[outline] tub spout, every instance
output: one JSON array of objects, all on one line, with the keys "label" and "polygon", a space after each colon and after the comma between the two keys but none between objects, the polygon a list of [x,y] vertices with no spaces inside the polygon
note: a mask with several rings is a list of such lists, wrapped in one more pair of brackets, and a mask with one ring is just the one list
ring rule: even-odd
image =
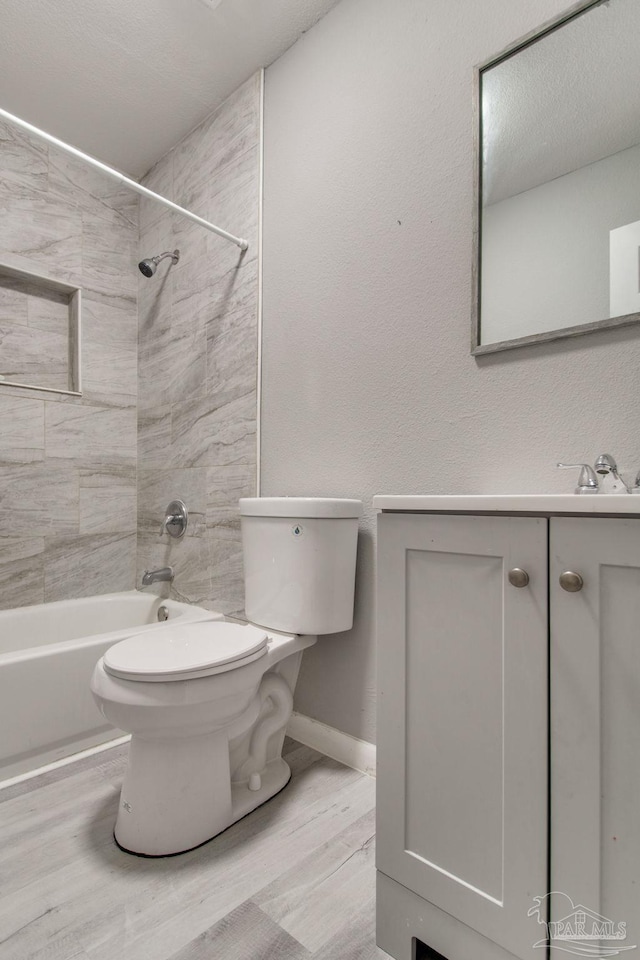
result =
[{"label": "tub spout", "polygon": [[172,566],[168,566],[155,570],[149,571],[145,571],[142,578],[142,586],[149,586],[155,582],[164,581],[172,581],[174,577],[174,572]]}]

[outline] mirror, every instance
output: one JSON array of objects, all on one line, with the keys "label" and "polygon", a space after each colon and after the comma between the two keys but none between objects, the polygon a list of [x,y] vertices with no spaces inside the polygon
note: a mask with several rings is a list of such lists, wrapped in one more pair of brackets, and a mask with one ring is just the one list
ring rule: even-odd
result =
[{"label": "mirror", "polygon": [[637,322],[640,318],[640,107],[636,98],[640,85],[640,61],[637,38],[640,34],[640,3],[636,0],[594,0],[580,5],[476,69],[477,134],[474,249],[474,308],[472,322],[472,354],[478,355]]}]

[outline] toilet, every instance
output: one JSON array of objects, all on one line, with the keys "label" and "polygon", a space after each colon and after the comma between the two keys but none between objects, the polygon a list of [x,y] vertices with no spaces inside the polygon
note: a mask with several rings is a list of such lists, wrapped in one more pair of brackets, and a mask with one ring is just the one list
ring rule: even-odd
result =
[{"label": "toilet", "polygon": [[127,852],[152,857],[173,855],[200,846],[279,792],[290,780],[290,769],[280,755],[303,650],[316,642],[318,636],[348,630],[352,627],[358,521],[363,509],[359,500],[319,498],[245,498],[240,501],[247,623],[231,622],[212,612],[210,620],[182,625],[166,625],[123,640],[108,649],[95,668],[91,682],[92,695],[105,718],[116,727],[131,734],[129,763],[122,788],[114,834],[117,844]]}]

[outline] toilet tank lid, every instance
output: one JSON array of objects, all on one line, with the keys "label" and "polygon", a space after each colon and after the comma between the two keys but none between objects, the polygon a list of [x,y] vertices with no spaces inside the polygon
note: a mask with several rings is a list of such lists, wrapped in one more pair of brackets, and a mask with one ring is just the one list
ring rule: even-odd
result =
[{"label": "toilet tank lid", "polygon": [[362,516],[363,508],[362,501],[354,499],[325,498],[283,497],[265,497],[263,498],[240,498],[239,503],[241,516],[257,516],[280,517],[293,519],[306,518],[358,518]]}]

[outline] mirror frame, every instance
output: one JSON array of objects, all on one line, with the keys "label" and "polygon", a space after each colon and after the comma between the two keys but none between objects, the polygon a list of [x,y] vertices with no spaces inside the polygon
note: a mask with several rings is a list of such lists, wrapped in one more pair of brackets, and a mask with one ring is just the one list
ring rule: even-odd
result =
[{"label": "mirror frame", "polygon": [[564,13],[526,34],[500,52],[474,68],[473,87],[473,121],[474,125],[473,190],[472,283],[471,354],[475,357],[557,340],[571,338],[595,331],[610,329],[634,324],[640,320],[640,312],[547,331],[522,337],[486,344],[481,343],[481,241],[482,217],[483,149],[482,99],[482,73],[504,61],[570,22],[591,9],[609,2],[609,0],[581,0],[567,9]]}]

